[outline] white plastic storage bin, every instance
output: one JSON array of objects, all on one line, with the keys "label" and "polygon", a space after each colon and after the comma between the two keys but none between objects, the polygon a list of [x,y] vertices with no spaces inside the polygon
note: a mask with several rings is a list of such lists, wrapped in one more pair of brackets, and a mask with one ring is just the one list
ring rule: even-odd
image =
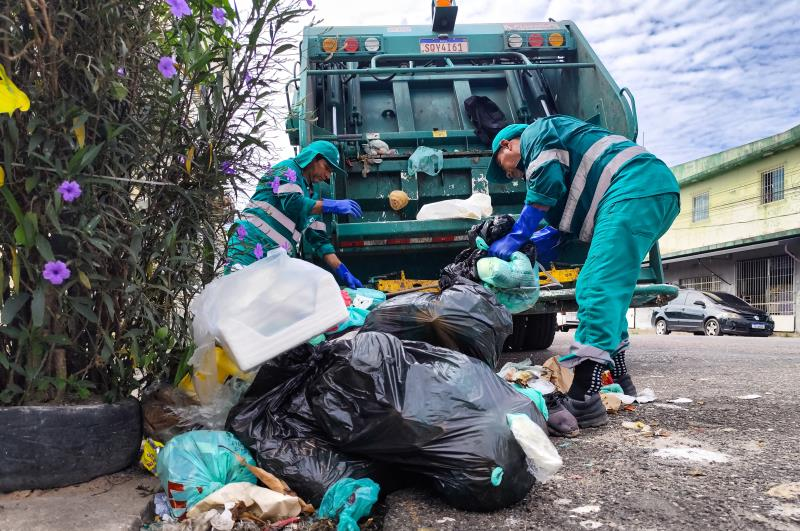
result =
[{"label": "white plastic storage bin", "polygon": [[303,343],[347,319],[348,313],[338,285],[332,274],[306,261],[289,257],[283,249],[274,249],[264,258],[238,271],[215,280],[194,300],[190,308],[194,316],[194,339],[197,346],[193,359],[200,359],[204,350],[213,349],[215,339],[234,360],[242,371],[247,371],[284,352]]}]

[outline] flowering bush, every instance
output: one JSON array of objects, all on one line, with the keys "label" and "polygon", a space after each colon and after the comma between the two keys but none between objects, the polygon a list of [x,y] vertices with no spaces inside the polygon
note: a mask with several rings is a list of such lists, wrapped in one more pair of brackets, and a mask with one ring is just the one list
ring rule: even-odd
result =
[{"label": "flowering bush", "polygon": [[0,62],[9,78],[30,100],[30,109],[0,116],[0,403],[22,403],[101,395],[113,401],[154,377],[181,378],[192,346],[187,309],[194,295],[220,272],[226,226],[233,216],[232,194],[263,171],[261,160],[271,147],[262,133],[275,128],[286,109],[271,109],[272,94],[283,92],[281,63],[295,60],[286,24],[309,13],[306,0],[252,0],[252,12],[240,13],[229,0],[179,0],[132,2],[113,0],[22,0],[8,3],[0,19]]}]

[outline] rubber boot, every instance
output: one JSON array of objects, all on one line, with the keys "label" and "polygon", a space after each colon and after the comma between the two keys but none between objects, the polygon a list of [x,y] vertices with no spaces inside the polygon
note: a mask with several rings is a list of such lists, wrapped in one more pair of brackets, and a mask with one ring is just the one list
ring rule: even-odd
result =
[{"label": "rubber boot", "polygon": [[622,376],[614,379],[615,383],[619,384],[622,388],[625,395],[634,396],[638,396],[636,388],[632,381],[630,375],[626,373]]},{"label": "rubber boot", "polygon": [[553,436],[560,436],[569,438],[576,437],[579,433],[579,427],[577,419],[562,405],[562,401],[567,397],[558,391],[544,395],[548,412],[547,426],[549,434]]},{"label": "rubber boot", "polygon": [[565,396],[561,403],[576,419],[581,429],[587,428],[598,427],[607,424],[609,420],[608,415],[599,394],[593,394],[591,395],[586,395],[584,401],[577,400],[569,396]]}]

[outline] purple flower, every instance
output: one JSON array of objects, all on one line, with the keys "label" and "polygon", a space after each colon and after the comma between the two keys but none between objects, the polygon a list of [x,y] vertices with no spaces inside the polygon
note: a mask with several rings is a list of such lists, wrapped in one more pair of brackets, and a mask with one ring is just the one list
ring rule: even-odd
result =
[{"label": "purple flower", "polygon": [[311,0],[306,0],[306,2],[309,8],[312,7],[313,7],[313,1]]},{"label": "purple flower", "polygon": [[165,78],[169,79],[173,77],[177,72],[175,65],[175,59],[172,57],[164,56],[159,59],[158,68],[160,72]]},{"label": "purple flower", "polygon": [[120,67],[116,69],[116,74],[121,77],[125,77],[127,73],[125,68],[124,67]]},{"label": "purple flower", "polygon": [[79,185],[76,181],[65,181],[58,187],[57,191],[65,202],[71,202],[78,198],[81,195],[82,191]]},{"label": "purple flower", "polygon": [[223,173],[227,175],[233,175],[237,172],[236,171],[233,166],[233,164],[229,161],[223,161],[220,168]]},{"label": "purple flower", "polygon": [[187,4],[186,0],[165,0],[168,5],[169,5],[172,15],[179,19],[184,16],[192,14],[191,8]]},{"label": "purple flower", "polygon": [[212,18],[214,22],[218,25],[223,26],[226,22],[225,13],[224,9],[215,6],[212,10]]},{"label": "purple flower", "polygon": [[245,227],[241,225],[239,225],[236,230],[239,240],[242,241],[247,237],[247,231]]},{"label": "purple flower", "polygon": [[261,243],[257,243],[253,252],[254,252],[254,256],[255,256],[257,260],[259,260],[264,257],[264,253],[263,248]]},{"label": "purple flower", "polygon": [[246,71],[244,77],[244,82],[247,86],[251,86],[254,82],[254,80],[252,76],[249,71]]},{"label": "purple flower", "polygon": [[285,173],[286,176],[288,180],[289,181],[293,183],[296,182],[296,177],[297,179],[296,173],[292,168],[288,168]]},{"label": "purple flower", "polygon": [[278,176],[276,175],[272,183],[272,189],[274,194],[277,194],[279,190],[280,184],[280,180]]},{"label": "purple flower", "polygon": [[51,261],[46,263],[43,270],[43,277],[54,285],[60,285],[71,276],[71,271],[63,261],[58,260],[56,261]]}]

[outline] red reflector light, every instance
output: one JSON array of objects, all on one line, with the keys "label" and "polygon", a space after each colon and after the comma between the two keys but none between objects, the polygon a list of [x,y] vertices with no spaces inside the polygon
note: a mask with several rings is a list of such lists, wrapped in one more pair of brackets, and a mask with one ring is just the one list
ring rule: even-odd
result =
[{"label": "red reflector light", "polygon": [[528,45],[531,47],[540,47],[544,45],[544,38],[542,34],[537,33],[529,34],[528,41]]},{"label": "red reflector light", "polygon": [[350,37],[344,40],[343,51],[348,52],[354,52],[358,51],[359,47],[359,43],[357,39],[353,37]]}]

